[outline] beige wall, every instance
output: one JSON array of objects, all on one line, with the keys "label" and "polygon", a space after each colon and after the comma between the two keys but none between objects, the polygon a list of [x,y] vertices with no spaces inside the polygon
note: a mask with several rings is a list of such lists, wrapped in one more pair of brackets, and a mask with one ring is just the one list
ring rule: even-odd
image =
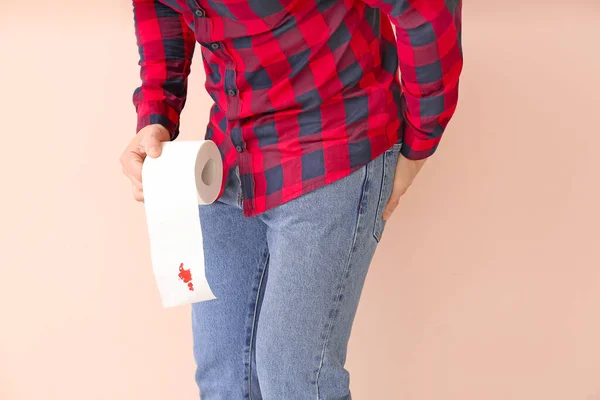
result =
[{"label": "beige wall", "polygon": [[[583,400],[600,399],[600,73],[600,3],[596,0],[540,2],[520,2],[525,8],[479,0],[465,4],[464,46],[466,58],[459,109],[435,157],[430,160],[389,224],[369,275],[353,331],[348,362],[354,396],[358,400]],[[142,206],[131,200],[128,181],[120,174],[119,154],[133,134],[135,115],[129,98],[139,78],[129,2],[55,2],[3,0],[0,9],[0,110],[3,139],[0,146],[1,199],[0,214],[0,400],[53,399],[159,400],[196,398],[188,307],[162,310],[152,275]],[[203,92],[201,62],[196,62],[184,117],[182,139],[201,138],[208,115],[209,97]]]}]

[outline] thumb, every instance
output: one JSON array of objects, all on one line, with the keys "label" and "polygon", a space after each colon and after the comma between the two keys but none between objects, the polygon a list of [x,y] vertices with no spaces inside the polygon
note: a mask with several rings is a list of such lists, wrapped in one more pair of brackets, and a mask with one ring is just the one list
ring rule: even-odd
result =
[{"label": "thumb", "polygon": [[145,151],[147,155],[153,158],[156,158],[160,156],[162,148],[160,139],[154,134],[152,134],[147,136],[145,143]]},{"label": "thumb", "polygon": [[399,203],[399,197],[397,198],[390,198],[383,212],[382,217],[384,221],[388,220],[398,205]]},{"label": "thumb", "polygon": [[406,189],[401,189],[394,187],[394,188],[386,205],[383,212],[382,217],[383,220],[388,220],[398,205],[402,196],[406,191]]},{"label": "thumb", "polygon": [[160,142],[156,136],[152,135],[150,135],[146,141],[146,154],[153,158],[160,156],[161,149]]}]

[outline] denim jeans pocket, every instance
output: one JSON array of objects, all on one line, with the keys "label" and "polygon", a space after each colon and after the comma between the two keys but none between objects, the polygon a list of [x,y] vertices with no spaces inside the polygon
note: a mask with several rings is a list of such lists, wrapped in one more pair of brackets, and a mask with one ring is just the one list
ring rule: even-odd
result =
[{"label": "denim jeans pocket", "polygon": [[393,145],[390,149],[386,150],[383,154],[383,168],[376,215],[373,231],[373,235],[376,241],[380,242],[386,223],[382,218],[383,212],[391,195],[397,162],[402,144],[403,143],[399,142]]}]

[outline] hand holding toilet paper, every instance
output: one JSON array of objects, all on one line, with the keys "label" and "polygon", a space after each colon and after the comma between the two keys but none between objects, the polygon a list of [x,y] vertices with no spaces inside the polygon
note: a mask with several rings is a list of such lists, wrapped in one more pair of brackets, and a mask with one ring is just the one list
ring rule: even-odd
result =
[{"label": "hand holding toilet paper", "polygon": [[150,249],[153,269],[163,306],[168,307],[215,299],[206,279],[205,272],[201,225],[198,206],[214,202],[220,192],[223,171],[220,153],[215,143],[209,140],[195,141],[163,142],[162,154],[157,158],[146,157],[142,167],[142,178],[145,209],[150,242]]}]

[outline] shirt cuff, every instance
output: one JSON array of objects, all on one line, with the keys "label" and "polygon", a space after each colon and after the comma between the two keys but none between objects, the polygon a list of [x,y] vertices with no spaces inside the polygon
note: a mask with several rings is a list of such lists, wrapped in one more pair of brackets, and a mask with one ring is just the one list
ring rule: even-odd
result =
[{"label": "shirt cuff", "polygon": [[136,133],[146,126],[153,124],[159,124],[165,127],[168,131],[170,136],[170,140],[176,139],[179,134],[179,129],[180,115],[178,111],[164,102],[160,101],[149,101],[147,102],[141,102],[137,107],[137,122]]},{"label": "shirt cuff", "polygon": [[401,150],[401,154],[406,158],[412,160],[421,160],[433,155],[436,150],[441,139],[441,133],[437,133],[434,137],[417,129],[406,120],[404,122],[404,130]]}]

